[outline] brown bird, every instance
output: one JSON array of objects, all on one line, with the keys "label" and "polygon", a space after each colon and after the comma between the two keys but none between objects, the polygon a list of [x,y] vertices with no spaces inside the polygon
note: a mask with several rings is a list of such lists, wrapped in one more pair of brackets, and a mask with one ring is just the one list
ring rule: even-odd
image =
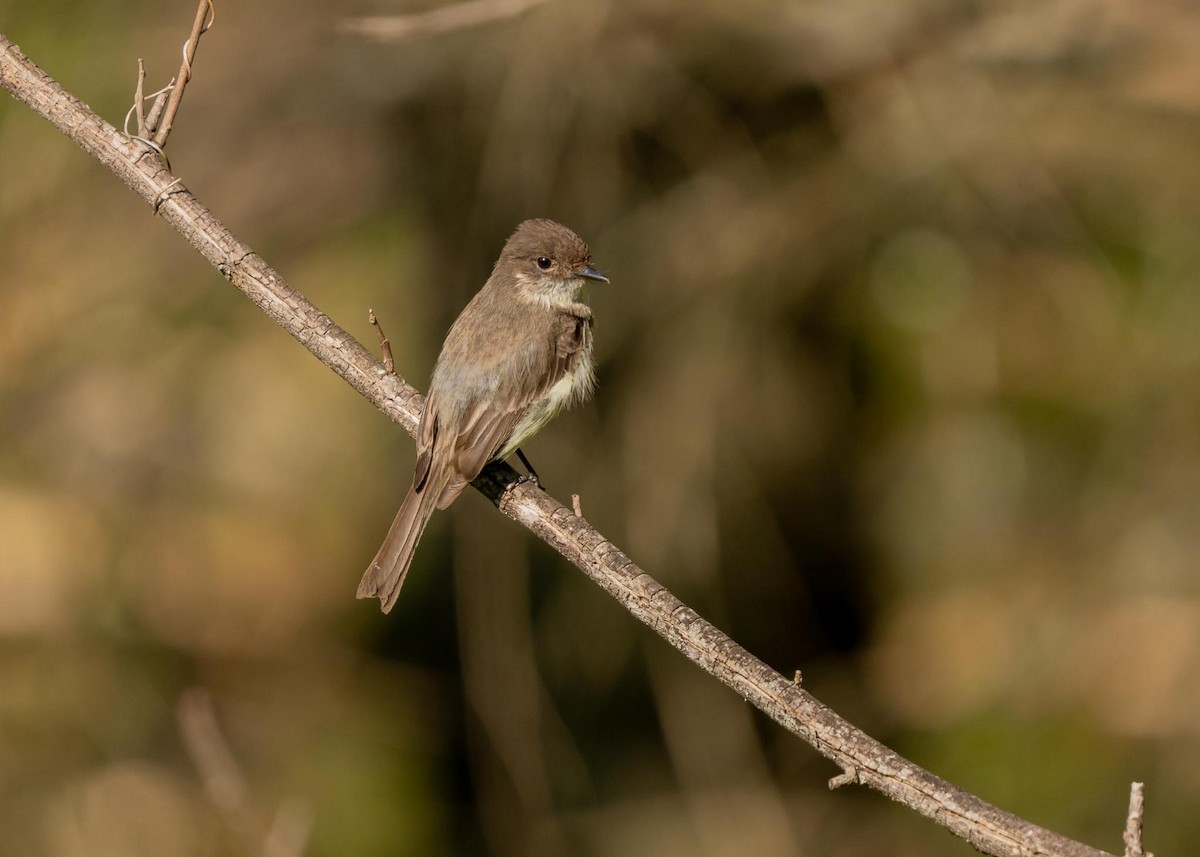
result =
[{"label": "brown bird", "polygon": [[522,222],[505,244],[489,278],[451,326],[434,369],[416,437],[417,455],[413,483],[384,541],[357,589],[358,598],[379,597],[383,612],[389,612],[397,599],[419,540],[434,509],[446,509],[490,461],[502,459],[516,451],[528,467],[518,448],[561,410],[590,396],[594,386],[591,310],[578,297],[587,280],[609,282],[592,266],[588,246],[573,231],[554,221],[539,219]]}]

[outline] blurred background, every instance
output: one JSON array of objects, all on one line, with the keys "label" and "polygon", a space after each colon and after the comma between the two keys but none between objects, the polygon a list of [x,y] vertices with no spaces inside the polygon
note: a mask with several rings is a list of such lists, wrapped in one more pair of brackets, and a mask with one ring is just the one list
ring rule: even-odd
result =
[{"label": "blurred background", "polygon": [[[423,390],[443,335],[521,218],[552,216],[584,235],[612,286],[592,289],[600,390],[525,447],[555,497],[579,493],[588,519],[693,608],[878,739],[951,781],[1035,822],[1117,854],[1131,779],[1148,783],[1147,846],[1161,855],[1188,853],[1200,831],[1200,288],[1200,11],[1187,4],[1108,2],[585,0],[484,4],[491,22],[381,29],[359,15],[423,16],[435,3],[218,2],[167,151],[178,175],[233,230],[336,321],[374,349],[366,308],[374,307],[393,343],[398,373]],[[471,492],[432,522],[396,611],[386,617],[353,593],[411,478],[412,441],[269,322],[105,170],[5,93],[0,117],[0,855],[712,855],[968,855],[974,851],[936,826],[864,789],[826,790],[837,769],[687,662],[564,561]],[[130,106],[140,56],[155,90],[176,71],[195,3],[0,0],[0,32],[116,126]]]}]

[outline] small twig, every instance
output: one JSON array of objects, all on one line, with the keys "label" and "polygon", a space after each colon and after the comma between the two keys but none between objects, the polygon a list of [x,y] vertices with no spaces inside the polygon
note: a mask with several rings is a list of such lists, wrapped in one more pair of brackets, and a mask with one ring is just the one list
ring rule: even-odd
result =
[{"label": "small twig", "polygon": [[[139,57],[138,62],[138,79],[135,92],[135,99],[134,108],[136,112],[137,126],[139,136],[145,136],[145,131],[146,125],[145,121],[144,106],[145,97],[144,92],[144,86],[146,73],[143,59]],[[128,115],[127,113],[125,133],[128,135]]]},{"label": "small twig", "polygon": [[582,518],[583,514],[581,508],[581,502],[578,494],[571,494],[572,508],[576,517]]},{"label": "small twig", "polygon": [[[167,94],[174,85],[174,79],[161,89],[149,95],[144,94],[145,69],[143,61],[139,58],[139,72],[134,101],[125,115],[123,126],[124,133],[131,138],[142,140],[150,146],[159,148],[150,138],[165,105]],[[130,131],[129,120],[136,115],[137,121],[136,134]],[[149,114],[144,112],[144,102],[154,98]]]},{"label": "small twig", "polygon": [[387,374],[394,375],[394,362],[389,339],[386,336],[373,310],[369,308],[369,322],[375,329],[379,338],[383,361]]},{"label": "small twig", "polygon": [[[140,140],[158,152],[170,169],[163,147],[179,108],[185,86],[191,75],[191,67],[200,35],[215,23],[215,8],[212,0],[200,0],[192,32],[182,49],[183,58],[179,74],[164,87],[148,96],[144,94],[146,72],[143,59],[138,58],[138,73],[134,102],[125,116],[124,131],[127,136]],[[131,116],[136,116],[137,126],[136,135],[130,132],[129,124]],[[144,110],[144,102],[152,98],[153,102],[148,113]]]},{"label": "small twig", "polygon": [[793,680],[793,684],[797,687],[801,687],[803,682],[802,670],[797,669],[794,673]]},{"label": "small twig", "polygon": [[179,728],[184,746],[196,769],[205,791],[213,805],[224,815],[241,820],[247,799],[248,789],[234,756],[220,730],[212,698],[206,690],[192,687],[181,695],[177,710]]},{"label": "small twig", "polygon": [[182,694],[178,703],[177,714],[181,737],[209,799],[231,828],[243,838],[248,853],[255,853],[261,840],[263,857],[300,857],[307,847],[313,824],[312,810],[305,802],[292,799],[281,804],[264,836],[256,809],[251,802],[248,787],[234,755],[220,728],[211,694],[202,688],[191,688]]},{"label": "small twig", "polygon": [[368,16],[344,19],[338,26],[342,31],[383,42],[394,42],[413,37],[437,34],[459,30],[516,17],[528,10],[542,4],[548,0],[469,0],[422,13],[390,16]]},{"label": "small twig", "polygon": [[832,791],[846,785],[854,784],[860,782],[860,778],[857,769],[850,767],[845,767],[842,773],[832,778],[828,782],[828,788]]},{"label": "small twig", "polygon": [[301,857],[307,848],[314,824],[314,813],[308,803],[294,799],[289,799],[282,802],[275,816],[264,842],[262,852],[265,857]]},{"label": "small twig", "polygon": [[1125,830],[1123,838],[1126,848],[1124,857],[1153,857],[1153,855],[1143,850],[1142,840],[1144,813],[1144,783],[1134,782],[1131,786],[1129,807]]},{"label": "small twig", "polygon": [[179,108],[185,88],[191,77],[191,68],[200,37],[205,32],[215,23],[215,8],[212,0],[200,0],[190,36],[184,44],[182,51],[182,62],[160,123],[154,123],[157,127],[153,139],[158,146],[164,146]]},{"label": "small twig", "polygon": [[141,130],[139,135],[151,144],[161,149],[160,145],[154,142],[152,136],[157,128],[162,117],[167,101],[169,93],[173,90],[176,78],[172,78],[166,86],[146,97],[154,99],[150,109],[145,118],[145,128]]}]

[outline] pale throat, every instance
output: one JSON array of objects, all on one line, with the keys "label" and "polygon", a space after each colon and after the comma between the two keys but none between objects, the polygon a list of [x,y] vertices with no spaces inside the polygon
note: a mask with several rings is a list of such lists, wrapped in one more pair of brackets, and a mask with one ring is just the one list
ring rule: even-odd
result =
[{"label": "pale throat", "polygon": [[551,308],[568,306],[577,302],[584,283],[582,279],[575,277],[562,278],[547,276],[531,276],[519,272],[516,276],[519,292],[523,298],[544,307]]}]

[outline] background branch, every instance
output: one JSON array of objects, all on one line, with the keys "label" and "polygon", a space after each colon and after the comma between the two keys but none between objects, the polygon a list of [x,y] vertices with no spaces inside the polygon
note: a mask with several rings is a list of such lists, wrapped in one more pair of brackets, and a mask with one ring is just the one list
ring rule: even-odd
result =
[{"label": "background branch", "polygon": [[[583,519],[527,482],[513,487],[515,472],[505,464],[487,469],[475,486],[507,515],[526,526],[580,568],[642,621],[699,665],[839,766],[845,774],[836,781],[863,783],[934,820],[984,852],[996,855],[1055,855],[1082,857],[1106,854],[1009,814],[925,771],[864,734],[794,683],[778,674],[679,601]],[[49,78],[4,37],[0,35],[0,83],[121,178],[231,282],[310,351],[381,410],[412,433],[420,410],[420,394],[397,377],[389,375],[372,355],[300,295],[246,245],[230,233],[145,146],[124,136]]]},{"label": "background branch", "polygon": [[313,823],[311,810],[301,801],[287,800],[264,822],[264,813],[252,800],[249,786],[218,721],[215,704],[210,693],[205,688],[193,687],[182,693],[177,705],[177,719],[183,744],[196,770],[209,801],[241,839],[247,854],[261,854],[265,857],[301,857],[306,850]]},{"label": "background branch", "polygon": [[370,16],[343,19],[339,27],[345,32],[383,42],[395,42],[419,36],[427,36],[489,24],[518,16],[548,0],[469,0],[421,13],[404,15]]}]

